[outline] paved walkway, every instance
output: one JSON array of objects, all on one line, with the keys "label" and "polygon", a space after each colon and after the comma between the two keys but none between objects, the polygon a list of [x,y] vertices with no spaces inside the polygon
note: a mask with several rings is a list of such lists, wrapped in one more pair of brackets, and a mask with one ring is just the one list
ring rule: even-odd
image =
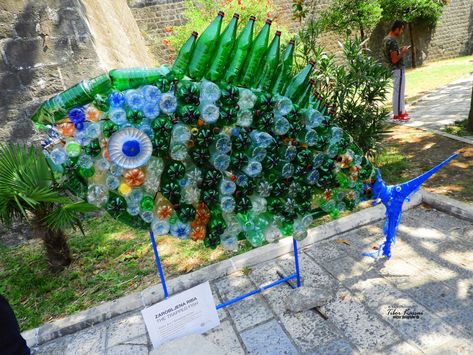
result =
[{"label": "paved walkway", "polygon": [[[420,353],[441,354],[473,354],[473,231],[471,223],[425,207],[418,207],[405,213],[391,261],[377,261],[361,256],[361,251],[368,250],[382,241],[382,222],[375,223],[315,244],[301,251],[300,258],[304,284],[331,289],[336,293],[336,299],[321,310],[329,318],[325,321],[314,309],[294,314],[284,311],[284,302],[293,292],[289,286],[281,285],[219,311],[221,325],[205,335],[206,339],[222,348],[225,354],[346,354],[360,353],[381,354],[415,354]],[[134,312],[54,340],[35,349],[34,354],[131,354],[148,354],[151,347],[140,313]],[[261,264],[245,275],[239,272],[212,282],[213,292],[217,303],[276,279],[276,270],[282,269],[289,273],[293,267],[293,258],[289,255]],[[421,313],[418,319],[394,319],[388,310],[402,312],[407,309]]]},{"label": "paved walkway", "polygon": [[473,82],[473,74],[464,78],[458,80],[427,95],[423,97],[413,105],[407,108],[411,121],[405,125],[413,127],[424,128],[434,130],[440,130],[446,126],[453,123],[458,120],[467,119],[470,107],[471,93]]}]

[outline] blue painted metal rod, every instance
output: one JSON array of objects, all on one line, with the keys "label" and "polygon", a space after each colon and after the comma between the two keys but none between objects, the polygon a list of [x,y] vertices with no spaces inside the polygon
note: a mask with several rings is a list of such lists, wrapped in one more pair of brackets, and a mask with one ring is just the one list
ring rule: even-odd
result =
[{"label": "blue painted metal rod", "polygon": [[166,284],[166,282],[163,270],[161,265],[160,258],[158,252],[157,247],[154,236],[154,234],[151,229],[150,232],[150,237],[152,244],[152,245],[154,252],[156,263],[161,281],[165,298],[167,299],[168,297],[168,292]]},{"label": "blue painted metal rod", "polygon": [[[217,309],[223,308],[242,300],[253,295],[260,293],[265,290],[283,283],[295,278],[297,281],[297,287],[301,287],[298,253],[297,245],[297,241],[293,239],[294,254],[295,262],[295,266],[296,272],[286,277],[282,277],[282,278],[271,283],[263,286],[259,288],[220,304],[216,306],[216,310]],[[152,244],[154,252],[156,263],[161,281],[165,298],[168,299],[168,292],[165,278],[163,270],[161,264],[154,236],[154,233],[150,229],[150,237]]]},{"label": "blue painted metal rod", "polygon": [[223,308],[242,300],[253,295],[260,293],[265,290],[267,289],[288,281],[288,280],[299,277],[296,273],[295,273],[283,278],[275,281],[267,285],[266,285],[242,295],[234,298],[226,302],[224,302],[216,306],[216,310],[217,309]]},{"label": "blue painted metal rod", "polygon": [[297,240],[293,238],[293,249],[295,261],[296,276],[297,282],[297,287],[299,287],[301,286],[301,282],[299,266],[298,251]]}]

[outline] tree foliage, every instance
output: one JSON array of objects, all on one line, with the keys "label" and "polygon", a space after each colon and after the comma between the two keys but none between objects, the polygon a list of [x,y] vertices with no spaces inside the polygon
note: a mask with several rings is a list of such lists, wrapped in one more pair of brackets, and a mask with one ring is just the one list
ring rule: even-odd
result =
[{"label": "tree foliage", "polygon": [[322,29],[336,32],[343,35],[348,36],[355,32],[359,34],[362,40],[366,39],[382,17],[382,10],[379,0],[334,0],[329,7],[318,16],[320,25]]},{"label": "tree foliage", "polygon": [[238,13],[240,16],[238,32],[241,31],[251,15],[255,16],[257,20],[255,23],[254,32],[255,34],[263,27],[265,18],[271,18],[273,21],[272,27],[274,32],[277,29],[282,31],[282,43],[290,37],[289,31],[278,22],[278,18],[274,16],[277,11],[272,1],[268,0],[255,1],[253,0],[226,0],[222,1],[192,0],[185,0],[185,5],[184,16],[187,20],[186,23],[180,26],[169,27],[164,30],[170,34],[167,38],[161,39],[165,45],[170,46],[173,51],[177,52],[189,37],[193,31],[197,31],[200,35],[221,9],[225,14],[222,25],[222,30],[232,17],[233,13]]},{"label": "tree foliage", "polygon": [[443,7],[450,2],[446,0],[380,0],[382,10],[383,19],[390,21],[395,20],[402,20],[408,23],[413,23],[424,22],[430,25],[435,25],[438,20],[442,15]]}]

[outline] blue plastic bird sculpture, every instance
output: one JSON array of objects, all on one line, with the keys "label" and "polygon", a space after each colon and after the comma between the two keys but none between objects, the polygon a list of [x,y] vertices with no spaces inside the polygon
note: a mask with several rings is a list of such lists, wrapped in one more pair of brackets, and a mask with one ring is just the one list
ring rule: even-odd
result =
[{"label": "blue plastic bird sculpture", "polygon": [[375,257],[384,256],[389,259],[391,256],[391,245],[395,243],[397,230],[401,219],[403,205],[420,187],[423,183],[444,166],[459,155],[459,153],[455,153],[438,165],[421,175],[404,183],[395,185],[386,185],[381,176],[378,169],[378,174],[373,187],[373,194],[375,199],[380,199],[386,208],[386,219],[384,227],[384,234],[386,239],[379,248],[378,253],[365,253],[363,255]]}]

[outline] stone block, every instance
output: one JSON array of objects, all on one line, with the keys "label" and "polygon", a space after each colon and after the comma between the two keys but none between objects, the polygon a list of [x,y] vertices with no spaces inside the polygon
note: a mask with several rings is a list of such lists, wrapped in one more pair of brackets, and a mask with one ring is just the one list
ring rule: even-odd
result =
[{"label": "stone block", "polygon": [[279,324],[275,319],[259,325],[251,329],[246,330],[240,334],[246,349],[249,354],[267,355],[280,354],[297,354],[299,353]]},{"label": "stone block", "polygon": [[18,70],[31,68],[40,65],[48,65],[68,62],[72,57],[72,52],[69,43],[68,38],[64,37],[62,38],[48,39],[44,42],[42,38],[28,39],[26,40],[22,39],[10,40],[5,43],[3,49],[5,53],[7,62],[10,66]]},{"label": "stone block", "polygon": [[[324,321],[314,310],[309,310],[295,314],[285,311],[285,300],[291,297],[294,290],[285,284],[282,284],[264,291],[263,295],[267,299],[270,306],[279,318],[286,331],[291,337],[302,353],[311,353],[324,346],[334,341],[343,340],[343,335],[329,322]],[[279,269],[281,261],[273,261],[258,265],[250,275],[256,284],[265,284],[273,281],[276,276],[275,271]],[[326,284],[331,284],[327,281],[322,279],[316,274],[314,278],[308,277],[308,281],[316,279]],[[301,263],[302,270],[307,269],[307,262]],[[311,284],[306,281],[305,284]],[[319,271],[312,269],[311,271]]]},{"label": "stone block", "polygon": [[[227,311],[234,320],[237,330],[241,331],[257,324],[271,319],[273,315],[262,296],[257,294],[249,297],[243,301],[233,304],[227,308]],[[252,291],[255,287],[246,276],[236,273],[216,281],[215,284],[224,302],[247,292]]]},{"label": "stone block", "polygon": [[218,346],[222,349],[222,354],[245,354],[236,333],[231,324],[230,320],[226,320],[221,322],[219,326],[215,328],[204,334],[205,338]]},{"label": "stone block", "polygon": [[36,68],[21,70],[18,74],[22,84],[30,89],[32,94],[36,97],[39,97],[56,94],[64,90],[59,71],[57,66],[49,66],[45,67]]},{"label": "stone block", "polygon": [[30,348],[30,349],[34,355],[64,355],[66,351],[67,344],[65,338],[59,338],[54,340],[41,345],[42,346],[33,346],[29,344]]},{"label": "stone block", "polygon": [[106,331],[104,326],[99,326],[97,327],[91,327],[82,331],[76,333],[72,335],[65,337],[67,345],[64,354],[67,355],[80,355],[103,354],[105,349],[105,331]]},{"label": "stone block", "polygon": [[311,256],[316,262],[322,263],[329,262],[334,259],[345,257],[347,255],[345,250],[348,246],[344,244],[337,244],[334,239],[330,239],[319,243],[315,243],[308,247],[304,249],[304,252]]},{"label": "stone block", "polygon": [[219,354],[223,354],[222,349],[213,343],[209,341],[203,336],[199,334],[192,334],[187,336],[179,338],[164,344],[161,347],[150,352],[150,355],[177,355],[175,354],[184,355],[198,355]]},{"label": "stone block", "polygon": [[366,307],[352,294],[348,290],[340,289],[337,293],[335,301],[328,304],[324,308],[329,319],[334,324],[343,332],[345,337],[349,339],[351,343],[355,344],[361,351],[378,351],[395,342],[401,341],[401,338],[395,330],[382,320],[373,312]]},{"label": "stone block", "polygon": [[289,311],[294,313],[312,309],[316,307],[320,307],[327,304],[334,298],[334,294],[331,290],[313,287],[301,286],[293,291],[290,297],[286,298],[286,309]]},{"label": "stone block", "polygon": [[112,347],[108,348],[106,354],[109,355],[148,355],[148,347],[144,345],[117,345]]},{"label": "stone block", "polygon": [[[403,338],[412,342],[425,352],[434,351],[435,348],[447,342],[462,339],[465,337],[434,315],[424,307],[415,302],[414,300],[393,287],[382,278],[378,277],[360,281],[351,287],[351,290],[357,294],[372,311],[380,316],[394,328],[403,335]],[[388,310],[393,307],[398,307],[402,313],[406,308],[423,314],[418,319],[394,319],[392,314],[389,314]]]},{"label": "stone block", "polygon": [[12,141],[27,143],[35,133],[33,127],[32,121],[28,118],[21,115],[16,118],[7,124],[0,127],[0,138],[7,141],[14,142]]},{"label": "stone block", "polygon": [[[8,90],[2,91],[2,94],[0,96],[0,107],[9,110],[13,110],[17,111],[13,115],[17,117],[21,116],[17,113],[23,111],[22,108],[23,104],[32,101],[34,97],[31,90],[26,87],[18,87],[13,90]],[[3,119],[5,118],[0,118],[0,123]]]},{"label": "stone block", "polygon": [[341,355],[345,354],[347,355],[351,355],[355,353],[355,349],[347,341],[343,340],[336,340],[317,348],[313,353],[314,355],[337,354]]},{"label": "stone block", "polygon": [[141,336],[146,335],[146,330],[144,322],[140,312],[132,315],[125,318],[117,319],[118,320],[112,319],[107,328],[107,347],[112,347],[119,344],[124,344],[132,340]]},{"label": "stone block", "polygon": [[5,73],[0,73],[0,91],[11,90],[20,90],[20,82],[16,74],[15,74],[7,72]]}]

